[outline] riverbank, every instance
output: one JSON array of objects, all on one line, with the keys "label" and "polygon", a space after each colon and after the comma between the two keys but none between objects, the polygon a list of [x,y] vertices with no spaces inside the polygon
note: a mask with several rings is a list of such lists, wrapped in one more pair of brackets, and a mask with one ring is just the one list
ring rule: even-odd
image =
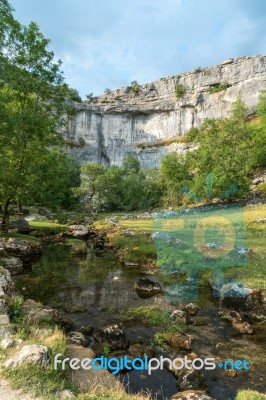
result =
[{"label": "riverbank", "polygon": [[[123,216],[105,215],[103,219],[99,215],[92,227],[93,232],[98,228],[100,237],[105,239],[105,245],[102,249],[94,248],[95,241],[64,236],[70,227],[60,223],[56,234],[43,235],[40,221],[35,221],[35,227],[39,225],[41,233],[37,239],[43,243],[43,257],[33,263],[32,268],[15,277],[16,284],[25,298],[19,307],[22,308],[26,298],[44,301],[44,309],[50,309],[55,306],[62,315],[72,323],[76,340],[82,333],[89,342],[91,337],[99,344],[99,329],[116,324],[122,324],[124,333],[129,342],[124,349],[113,350],[106,337],[101,345],[94,349],[89,345],[95,355],[105,354],[109,357],[123,354],[143,356],[148,348],[157,356],[164,354],[173,357],[177,354],[197,356],[215,356],[216,360],[245,358],[251,362],[253,375],[237,371],[227,376],[226,371],[204,376],[203,386],[193,377],[193,391],[207,390],[213,399],[223,399],[226,384],[228,388],[227,397],[235,400],[237,391],[242,387],[262,390],[265,367],[262,355],[265,350],[262,346],[262,340],[265,333],[265,319],[255,320],[249,311],[237,311],[242,321],[235,321],[220,304],[218,300],[213,299],[207,271],[203,271],[200,277],[198,307],[197,311],[192,307],[189,314],[186,308],[188,302],[167,301],[165,291],[170,284],[179,284],[186,281],[184,276],[164,276],[159,273],[156,262],[156,245],[151,235],[154,231],[151,217],[127,219]],[[59,376],[52,371],[42,371],[37,367],[36,379],[32,379],[34,368],[28,370],[23,367],[5,374],[15,385],[29,389],[46,398],[59,398],[55,390],[71,390],[74,395],[83,400],[106,399],[144,399],[148,396],[127,394],[121,385],[110,394],[103,388],[91,389],[89,394],[80,394],[78,388],[73,387],[73,377]],[[243,209],[247,247],[249,254],[248,264],[242,267],[247,272],[241,272],[239,267],[228,269],[226,277],[230,277],[234,272],[247,280],[240,280],[251,287],[264,290],[261,284],[264,278],[263,266],[265,226],[264,222],[256,222],[265,218],[265,208],[261,205]],[[3,351],[2,363],[24,346],[32,343],[47,347],[54,354],[53,348],[65,350],[69,343],[69,330],[63,329],[53,321],[44,318],[43,311],[39,312],[42,318],[38,323],[34,322],[34,329],[53,330],[38,339],[31,329],[25,327],[25,320],[10,322],[15,328],[15,340],[22,339],[24,343]],[[165,369],[148,384],[154,387],[154,382],[163,376],[165,384],[171,386],[172,382],[183,389],[175,399],[186,399],[188,387],[182,385],[184,376],[175,376]],[[147,387],[147,379],[132,373],[127,375],[131,381],[136,380],[134,389]],[[235,324],[248,323],[255,334],[241,333],[236,330],[240,326]],[[259,399],[263,399],[262,395],[252,393],[238,395],[237,400]],[[188,349],[179,349],[188,337],[194,337]],[[146,288],[154,290],[147,298],[141,296]],[[154,388],[151,398],[164,398]],[[79,350],[88,348],[79,343]],[[90,324],[90,332],[83,327]],[[143,290],[139,297],[137,287]],[[143,278],[146,279],[146,287],[143,286]],[[79,227],[78,232],[85,232]],[[201,392],[199,399],[204,398]],[[58,223],[51,221],[49,225]],[[31,308],[30,315],[34,314]]]}]

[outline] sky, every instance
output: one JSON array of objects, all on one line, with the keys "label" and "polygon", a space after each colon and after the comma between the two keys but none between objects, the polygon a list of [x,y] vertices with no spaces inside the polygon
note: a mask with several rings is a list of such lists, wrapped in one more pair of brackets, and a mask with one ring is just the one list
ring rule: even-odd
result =
[{"label": "sky", "polygon": [[166,76],[179,74],[194,68],[210,66],[230,57],[249,56],[266,54],[266,0],[94,0],[9,0],[15,10],[14,16],[25,25],[33,20],[38,23],[41,31],[51,42],[50,48],[63,62],[63,69],[66,81],[72,87],[78,90],[83,99],[88,92],[99,96],[106,88],[113,89],[129,85],[135,79],[141,84],[153,81]]}]

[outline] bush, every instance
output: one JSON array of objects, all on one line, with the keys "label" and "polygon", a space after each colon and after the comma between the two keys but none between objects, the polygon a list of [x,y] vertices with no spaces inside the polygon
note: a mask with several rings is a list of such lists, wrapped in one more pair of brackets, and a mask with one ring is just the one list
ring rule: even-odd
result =
[{"label": "bush", "polygon": [[130,91],[132,93],[137,93],[141,90],[140,89],[138,82],[135,80],[131,82]]},{"label": "bush", "polygon": [[175,91],[177,100],[181,99],[183,97],[185,93],[185,89],[183,85],[177,82],[175,87]]},{"label": "bush", "polygon": [[19,323],[22,319],[22,313],[23,297],[18,295],[13,296],[10,303],[10,309],[11,321],[15,323]]},{"label": "bush", "polygon": [[221,91],[225,90],[231,86],[232,85],[230,85],[226,82],[224,83],[218,83],[210,85],[209,92],[211,94],[217,93]]}]

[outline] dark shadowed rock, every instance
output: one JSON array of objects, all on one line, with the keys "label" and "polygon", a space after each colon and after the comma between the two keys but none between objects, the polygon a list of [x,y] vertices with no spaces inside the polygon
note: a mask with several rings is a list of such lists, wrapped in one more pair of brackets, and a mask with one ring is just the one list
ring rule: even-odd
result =
[{"label": "dark shadowed rock", "polygon": [[183,350],[187,350],[187,351],[191,350],[191,348],[192,338],[189,336],[183,335],[176,333],[177,334],[173,334],[165,339],[166,343],[172,347],[176,349]]},{"label": "dark shadowed rock", "polygon": [[84,347],[88,345],[89,341],[83,333],[78,331],[72,331],[68,333],[67,338],[68,343],[70,343],[78,345],[84,346]]},{"label": "dark shadowed rock", "polygon": [[84,325],[86,326],[82,326],[80,329],[81,332],[86,335],[90,335],[88,336],[92,335],[93,331],[94,331],[94,327],[91,325]]},{"label": "dark shadowed rock", "polygon": [[95,339],[100,343],[105,343],[110,349],[111,350],[118,350],[123,349],[128,347],[128,341],[125,333],[117,324],[113,324],[97,330],[94,334]]},{"label": "dark shadowed rock", "polygon": [[28,221],[23,218],[20,218],[16,220],[10,222],[10,229],[14,230],[18,233],[25,234],[29,234],[30,232],[30,226],[28,222]]},{"label": "dark shadowed rock", "polygon": [[193,370],[186,370],[179,375],[178,378],[178,386],[179,386],[181,390],[204,390],[208,387],[207,386],[206,380],[202,372],[199,370],[191,369]]},{"label": "dark shadowed rock", "polygon": [[135,283],[134,287],[136,291],[140,297],[150,297],[154,295],[162,292],[162,288],[160,284],[151,280],[147,278],[141,278]]},{"label": "dark shadowed rock", "polygon": [[7,253],[14,256],[19,258],[23,261],[27,260],[40,255],[42,251],[41,245],[37,242],[29,242],[25,240],[18,239],[12,238],[8,238],[10,239],[1,239],[0,243],[4,248]]},{"label": "dark shadowed rock", "polygon": [[137,358],[144,358],[142,357],[147,356],[150,358],[154,357],[154,351],[151,346],[144,345],[140,344],[136,343],[138,344],[133,344],[129,346],[128,352],[132,357]]},{"label": "dark shadowed rock", "polygon": [[183,309],[183,310],[189,314],[189,315],[194,316],[198,313],[200,307],[195,303],[190,303],[186,305]]},{"label": "dark shadowed rock", "polygon": [[23,264],[21,260],[17,258],[13,257],[9,257],[11,258],[3,258],[1,259],[1,263],[3,267],[10,271],[11,275],[15,275],[19,273],[23,270]]},{"label": "dark shadowed rock", "polygon": [[62,313],[57,310],[53,310],[51,314],[53,320],[56,325],[66,332],[69,332],[74,329],[74,325],[71,319],[66,317]]},{"label": "dark shadowed rock", "polygon": [[228,283],[223,285],[220,291],[221,301],[221,307],[232,308],[235,310],[241,310],[246,311],[251,310],[260,306],[263,304],[263,295],[261,289],[251,289],[244,285],[240,283]]}]

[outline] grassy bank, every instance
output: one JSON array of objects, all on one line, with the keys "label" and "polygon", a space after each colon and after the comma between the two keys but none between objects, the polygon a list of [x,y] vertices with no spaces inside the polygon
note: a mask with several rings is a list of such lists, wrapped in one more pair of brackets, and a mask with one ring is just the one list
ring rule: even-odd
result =
[{"label": "grassy bank", "polygon": [[[106,232],[110,242],[114,247],[121,260],[126,263],[134,263],[140,265],[149,265],[156,266],[156,261],[157,255],[155,242],[150,239],[150,235],[155,229],[167,233],[171,233],[174,229],[173,222],[178,220],[165,219],[163,226],[159,228],[155,226],[153,219],[136,219],[120,220],[114,224],[102,219],[98,216],[99,220],[94,224],[96,228]],[[266,223],[256,221],[265,218],[266,214],[266,205],[257,205],[252,207],[246,206],[240,211],[243,222],[242,240],[244,235],[244,239],[245,247],[249,250],[247,262],[244,265],[227,268],[224,271],[226,277],[236,279],[252,287],[257,288],[266,289],[265,284],[266,278],[265,261],[266,251],[265,247],[266,227]],[[210,271],[206,270],[201,273],[201,279],[202,283],[207,282],[211,275]],[[229,221],[234,217],[234,210],[230,210],[231,214],[228,215]],[[167,275],[161,278],[167,283],[168,277]],[[209,232],[208,241],[212,241],[211,233]],[[184,237],[187,232],[184,231]]]}]

